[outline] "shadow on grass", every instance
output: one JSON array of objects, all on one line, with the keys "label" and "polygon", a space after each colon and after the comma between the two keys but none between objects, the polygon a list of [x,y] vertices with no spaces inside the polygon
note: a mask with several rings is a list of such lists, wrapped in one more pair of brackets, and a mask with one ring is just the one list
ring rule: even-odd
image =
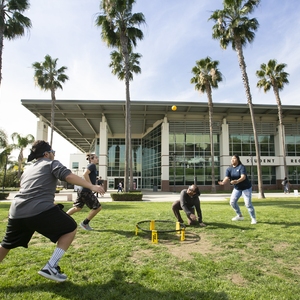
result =
[{"label": "shadow on grass", "polygon": [[277,225],[282,225],[280,226],[285,227],[288,228],[286,227],[300,226],[300,222],[259,222],[259,224]]},{"label": "shadow on grass", "polygon": [[[278,200],[258,199],[253,199],[253,203],[254,207],[259,206],[261,207],[266,206],[270,206],[287,207],[291,207],[296,209],[300,209],[300,200],[291,200],[287,199],[283,200],[282,198],[278,198]],[[209,206],[219,206],[230,205],[229,202],[222,202],[217,201],[213,202],[204,202],[200,204],[203,205],[209,204]],[[238,203],[240,206],[244,206],[244,202],[243,198],[241,198]]]},{"label": "shadow on grass", "polygon": [[206,223],[207,227],[206,226],[206,230],[215,229],[223,228],[226,229],[236,229],[247,230],[251,230],[255,229],[255,227],[254,225],[250,225],[250,220],[249,222],[245,221],[248,223],[243,222],[243,224],[248,225],[244,227],[245,226],[234,225],[237,223],[233,224],[225,223],[217,222],[219,223],[213,222]]},{"label": "shadow on grass", "polygon": [[262,200],[254,202],[254,206],[272,206],[289,207],[293,207],[293,209],[300,209],[300,200],[297,201],[293,200],[292,201],[287,199],[288,200],[281,200],[283,199],[276,201],[271,200],[273,201]]},{"label": "shadow on grass", "polygon": [[[35,296],[35,292],[40,298],[38,299],[47,299],[59,297],[66,299],[78,300],[85,299],[96,299],[109,300],[113,299],[132,300],[132,299],[139,300],[167,299],[172,300],[182,299],[229,300],[228,296],[224,292],[206,291],[201,291],[201,286],[196,290],[182,291],[178,290],[160,291],[146,287],[138,282],[133,282],[132,279],[128,280],[128,274],[123,271],[119,270],[113,272],[113,278],[106,283],[97,282],[77,284],[69,281],[60,284],[49,281],[44,283],[39,283],[29,286],[25,286],[16,284],[1,289],[1,294],[3,294],[9,299],[21,299],[23,294],[32,294],[32,300]],[[43,292],[51,294],[46,294],[43,296]],[[77,283],[78,279],[74,278]]]},{"label": "shadow on grass", "polygon": [[93,232],[106,233],[111,233],[120,235],[130,238],[128,237],[133,237],[134,235],[134,230],[121,230],[111,229],[95,230],[94,228]]},{"label": "shadow on grass", "polygon": [[109,210],[107,209],[114,211],[112,210],[131,209],[136,209],[136,205],[138,205],[142,203],[142,201],[123,201],[105,202],[101,203],[101,200],[100,202],[105,210]]}]

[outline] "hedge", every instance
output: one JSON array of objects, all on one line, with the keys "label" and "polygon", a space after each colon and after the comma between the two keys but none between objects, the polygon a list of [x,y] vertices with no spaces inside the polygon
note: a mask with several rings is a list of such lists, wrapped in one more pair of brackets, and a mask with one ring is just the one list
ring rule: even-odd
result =
[{"label": "hedge", "polygon": [[6,199],[9,195],[9,193],[5,192],[0,192],[0,200],[6,200]]},{"label": "hedge", "polygon": [[113,201],[142,201],[143,194],[140,192],[123,192],[119,193],[115,192],[114,193],[110,193],[110,195]]}]

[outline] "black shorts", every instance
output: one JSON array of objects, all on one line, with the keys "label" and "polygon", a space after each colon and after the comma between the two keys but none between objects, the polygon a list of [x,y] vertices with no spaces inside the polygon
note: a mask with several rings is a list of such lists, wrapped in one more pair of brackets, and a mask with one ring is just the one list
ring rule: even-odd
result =
[{"label": "black shorts", "polygon": [[74,201],[74,206],[76,207],[83,208],[85,204],[86,206],[87,204],[88,208],[95,210],[102,206],[98,199],[93,193],[92,191],[81,191],[78,195],[78,196],[75,202]]},{"label": "black shorts", "polygon": [[67,214],[58,207],[60,206],[56,206],[35,216],[27,218],[17,219],[8,219],[8,223],[5,236],[1,244],[2,248],[11,249],[22,246],[23,247],[28,248],[28,244],[31,238],[35,231],[50,239],[55,244],[61,236],[68,233],[73,232],[77,228],[77,224],[72,217]]}]

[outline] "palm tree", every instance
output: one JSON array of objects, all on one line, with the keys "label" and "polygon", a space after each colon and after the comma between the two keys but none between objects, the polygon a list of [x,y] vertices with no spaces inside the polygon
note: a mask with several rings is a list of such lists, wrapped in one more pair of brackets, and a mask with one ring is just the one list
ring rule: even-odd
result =
[{"label": "palm tree", "polygon": [[[108,66],[112,68],[112,73],[117,76],[119,80],[125,80],[126,74],[125,69],[125,65],[123,57],[121,53],[117,51],[113,51],[110,55],[111,55],[111,62]],[[141,73],[141,69],[139,65],[139,59],[140,59],[142,55],[138,53],[134,53],[130,52],[129,55],[129,80],[133,81],[133,73],[137,74]],[[130,155],[129,153],[130,159],[130,188],[132,191],[133,187],[133,165],[132,150],[130,146]]]},{"label": "palm tree", "polygon": [[25,17],[22,13],[30,7],[29,0],[0,0],[0,85],[1,87],[2,75],[2,57],[4,42],[4,38],[11,40],[17,37],[20,37],[24,35],[26,29],[31,28],[31,22],[29,18]]},{"label": "palm tree", "polygon": [[249,107],[253,129],[254,140],[255,142],[257,166],[258,186],[259,198],[265,198],[263,190],[262,179],[262,171],[260,157],[260,151],[253,108],[252,99],[248,77],[246,69],[246,65],[243,53],[243,47],[248,43],[254,42],[255,32],[258,28],[259,24],[255,18],[249,20],[248,15],[254,11],[255,7],[259,5],[260,0],[224,0],[223,3],[224,9],[214,11],[208,20],[213,20],[216,22],[213,28],[212,38],[220,40],[220,46],[225,49],[231,43],[233,49],[237,54],[239,65],[241,70],[242,78]]},{"label": "palm tree", "polygon": [[55,115],[55,106],[56,98],[55,93],[58,88],[63,89],[62,85],[65,81],[69,79],[65,72],[67,69],[67,67],[63,66],[57,69],[57,64],[58,58],[52,59],[50,55],[46,55],[44,62],[36,62],[32,64],[35,72],[34,74],[34,78],[36,85],[40,87],[42,90],[51,92],[51,101],[52,99],[51,108],[51,135],[50,144],[52,147],[53,139],[53,135]]},{"label": "palm tree", "polygon": [[7,166],[8,162],[8,158],[12,150],[12,146],[8,144],[8,139],[7,135],[4,130],[0,129],[0,168],[4,167],[4,173],[2,185],[2,191],[4,192],[5,181],[6,179]]},{"label": "palm tree", "polygon": [[2,168],[6,163],[7,159],[7,155],[8,139],[7,135],[4,130],[0,129],[0,168]]},{"label": "palm tree", "polygon": [[20,151],[18,157],[18,178],[22,177],[21,176],[21,173],[24,156],[23,158],[23,151],[26,147],[34,142],[34,140],[35,140],[33,135],[29,134],[28,135],[24,137],[22,136],[18,133],[14,132],[11,136],[11,137],[14,143],[16,139],[16,143],[13,144],[13,148],[15,149],[19,149]]},{"label": "palm tree", "polygon": [[[121,53],[117,51],[113,51],[110,55],[111,57],[111,62],[108,66],[112,68],[112,74],[117,75],[118,79],[122,81],[125,80],[126,74],[125,69],[125,65],[123,57]],[[141,69],[139,65],[139,60],[142,56],[141,54],[137,53],[129,53],[129,72],[130,72],[129,76],[129,80],[133,81],[133,73],[137,74],[141,74]]]},{"label": "palm tree", "polygon": [[126,100],[125,112],[126,116],[125,125],[125,164],[124,185],[125,191],[129,191],[129,166],[132,167],[131,151],[131,121],[130,98],[130,91],[129,87],[130,75],[130,62],[129,58],[132,48],[137,46],[137,40],[143,40],[143,32],[137,27],[145,23],[145,19],[143,13],[132,13],[132,7],[136,0],[102,0],[100,6],[101,11],[96,18],[96,26],[101,27],[101,32],[102,40],[105,41],[108,47],[117,48],[121,54],[122,54],[125,68],[125,78]]},{"label": "palm tree", "polygon": [[279,95],[279,91],[283,90],[285,84],[288,84],[289,82],[287,78],[290,75],[283,70],[287,65],[283,63],[278,65],[276,59],[272,59],[266,64],[261,64],[260,69],[256,73],[257,77],[261,79],[257,83],[257,88],[263,88],[265,93],[271,89],[272,86],[274,92],[278,108],[278,114],[279,124],[281,129],[282,141],[283,158],[284,164],[284,177],[288,177],[287,171],[286,156],[285,137],[283,124],[282,117],[282,111],[281,100]]},{"label": "palm tree", "polygon": [[193,67],[192,72],[195,76],[191,79],[191,83],[195,85],[195,89],[201,93],[206,93],[208,100],[209,115],[210,135],[211,160],[212,176],[212,183],[211,192],[214,193],[216,192],[215,177],[214,151],[213,130],[213,108],[212,93],[212,89],[218,89],[218,83],[222,81],[222,74],[218,69],[219,61],[212,61],[210,57],[205,57],[207,58],[196,61],[196,66]]}]

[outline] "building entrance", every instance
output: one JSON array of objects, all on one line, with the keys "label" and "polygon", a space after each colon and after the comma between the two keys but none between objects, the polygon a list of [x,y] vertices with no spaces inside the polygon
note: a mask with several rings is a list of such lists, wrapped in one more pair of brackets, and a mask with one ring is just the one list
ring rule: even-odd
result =
[{"label": "building entrance", "polygon": [[[124,177],[118,177],[116,178],[112,177],[108,177],[108,189],[110,189],[117,190],[119,184],[121,181],[124,189]],[[140,188],[141,186],[141,178],[139,177],[134,177],[133,180],[133,189],[136,190]]]}]

